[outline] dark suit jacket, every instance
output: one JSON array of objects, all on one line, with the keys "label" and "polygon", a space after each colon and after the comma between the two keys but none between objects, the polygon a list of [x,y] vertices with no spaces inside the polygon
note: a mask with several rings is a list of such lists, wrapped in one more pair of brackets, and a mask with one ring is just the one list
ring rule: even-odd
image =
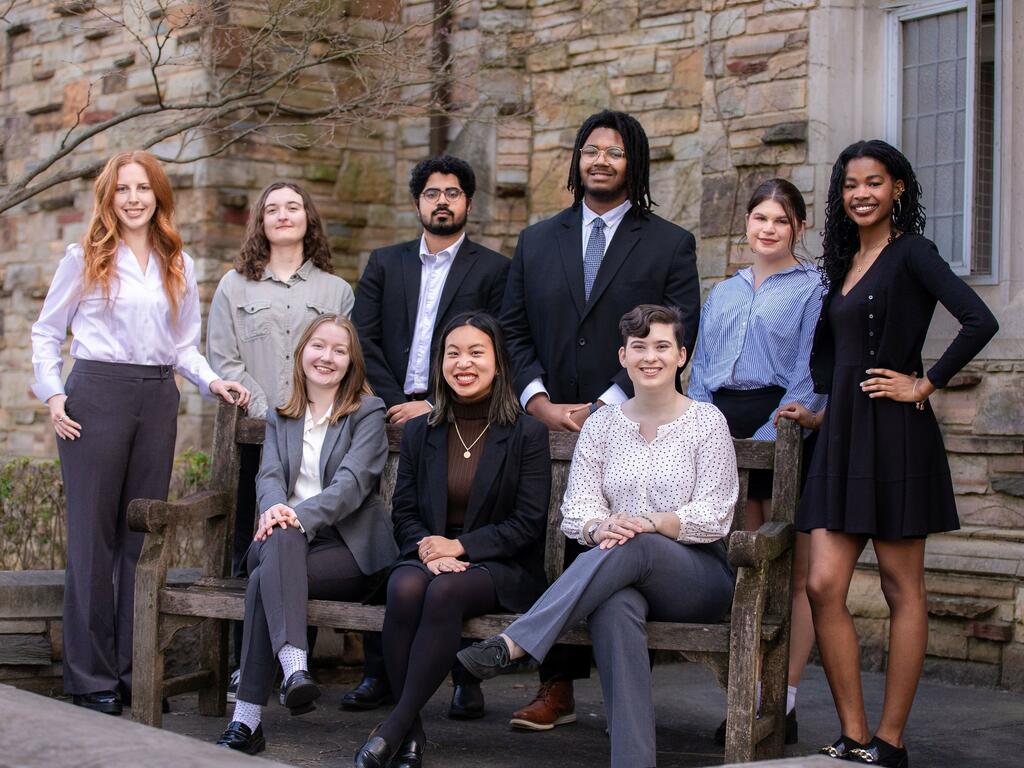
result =
[{"label": "dark suit jacket", "polygon": [[[366,361],[368,379],[374,391],[390,407],[407,401],[404,386],[417,312],[422,264],[419,258],[420,239],[373,251],[358,285],[352,319],[358,330]],[[442,292],[432,342],[432,352],[438,340],[437,335],[451,319],[462,312],[483,309],[496,316],[499,312],[510,260],[466,238],[451,265]]]},{"label": "dark suit jacket", "polygon": [[[492,577],[501,607],[519,613],[528,609],[547,587],[544,571],[544,542],[551,483],[551,469],[548,430],[542,423],[524,413],[513,427],[491,425],[471,488],[464,524],[464,533],[458,537],[466,552],[464,559],[473,564],[485,564]],[[417,542],[427,535],[445,535],[447,519],[447,452],[448,424],[430,428],[427,414],[408,421],[404,430],[392,507],[394,533],[402,559],[417,559]]]},{"label": "dark suit jacket", "polygon": [[673,305],[682,310],[685,326],[685,345],[690,353],[697,335],[700,306],[700,289],[696,264],[695,239],[689,232],[653,214],[643,217],[633,206],[621,220],[600,267],[588,302],[584,300],[582,229],[582,209],[566,209],[552,218],[530,226],[521,233],[509,274],[501,316],[515,372],[515,384],[518,394],[536,377],[542,378],[554,403],[590,402],[596,399],[615,382],[631,397],[633,387],[616,354],[622,342],[617,329],[621,316],[641,303]]},{"label": "dark suit jacket", "polygon": [[[978,354],[998,330],[998,323],[986,305],[971,288],[952,272],[947,262],[940,256],[934,243],[920,235],[905,234],[886,247],[871,267],[873,285],[878,286],[870,292],[859,291],[856,298],[868,332],[862,342],[866,360],[875,360],[874,365],[906,374],[923,372],[922,350],[937,300],[962,324],[958,335],[926,374],[934,387],[944,387],[952,376]],[[834,331],[829,320],[830,302],[843,285],[841,281],[831,287],[825,298],[815,332],[810,363],[816,393],[830,393],[835,359]]]},{"label": "dark suit jacket", "polygon": [[[397,551],[391,533],[387,507],[377,492],[379,480],[387,459],[388,447],[384,421],[386,408],[378,397],[366,396],[357,410],[328,427],[321,452],[320,469],[322,492],[298,504],[294,510],[310,542],[325,526],[334,526],[348,546],[362,573],[371,575],[389,566],[394,561]],[[258,508],[261,513],[276,504],[287,504],[300,472],[303,447],[303,420],[283,417],[272,409],[268,414],[261,466],[256,483]]]}]

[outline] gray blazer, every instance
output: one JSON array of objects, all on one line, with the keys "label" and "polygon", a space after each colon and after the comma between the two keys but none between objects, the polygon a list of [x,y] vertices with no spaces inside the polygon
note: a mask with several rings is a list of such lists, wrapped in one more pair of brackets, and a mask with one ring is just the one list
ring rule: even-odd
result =
[{"label": "gray blazer", "polygon": [[[389,452],[385,428],[385,404],[379,397],[364,396],[358,410],[329,426],[323,444],[320,461],[322,492],[298,504],[294,510],[310,542],[325,526],[335,526],[364,574],[371,575],[391,565],[397,555],[388,509],[376,490]],[[287,504],[299,475],[303,445],[303,420],[283,417],[272,409],[267,416],[262,462],[256,483],[258,509],[262,512],[277,504]]]}]

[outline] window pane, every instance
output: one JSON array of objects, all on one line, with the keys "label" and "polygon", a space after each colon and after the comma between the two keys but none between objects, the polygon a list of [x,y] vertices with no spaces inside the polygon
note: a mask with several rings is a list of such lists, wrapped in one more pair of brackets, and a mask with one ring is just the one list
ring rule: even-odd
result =
[{"label": "window pane", "polygon": [[995,119],[995,15],[994,2],[985,2],[979,15],[979,41],[978,84],[975,100],[975,162],[974,175],[972,249],[970,265],[972,275],[989,275],[993,271],[994,195],[994,150],[996,126]]}]

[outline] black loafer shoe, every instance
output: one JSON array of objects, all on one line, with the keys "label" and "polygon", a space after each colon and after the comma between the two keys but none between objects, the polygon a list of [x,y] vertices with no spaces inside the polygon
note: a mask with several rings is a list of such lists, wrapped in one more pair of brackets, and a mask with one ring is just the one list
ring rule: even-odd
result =
[{"label": "black loafer shoe", "polygon": [[[796,712],[795,708],[786,714],[785,723],[784,745],[792,745],[798,743],[798,727],[796,717]],[[714,737],[715,743],[721,746],[725,746],[727,725],[727,720],[723,720],[716,730]]]},{"label": "black loafer shoe", "polygon": [[341,708],[348,710],[361,710],[366,711],[375,709],[383,705],[393,703],[393,696],[387,683],[383,678],[363,677],[358,686],[342,695]]},{"label": "black loafer shoe", "polygon": [[843,760],[849,760],[852,750],[857,749],[862,749],[864,745],[842,734],[833,744],[825,746],[819,749],[817,753],[830,757]]},{"label": "black loafer shoe", "polygon": [[408,738],[400,746],[396,755],[391,764],[391,768],[422,768],[423,764],[423,746],[421,742],[414,738]]},{"label": "black loafer shoe", "polygon": [[265,749],[266,744],[261,725],[257,725],[254,732],[246,725],[237,721],[232,721],[222,734],[216,743],[220,747],[225,747],[251,755],[255,755]]},{"label": "black loafer shoe", "polygon": [[454,685],[453,691],[448,712],[449,719],[464,720],[479,719],[485,715],[485,701],[479,681],[470,681]]},{"label": "black loafer shoe", "polygon": [[355,768],[388,768],[396,752],[381,736],[371,735],[355,755],[354,760]]},{"label": "black loafer shoe", "polygon": [[896,747],[874,736],[867,746],[852,748],[845,760],[856,763],[877,765],[885,768],[909,768],[909,757],[905,747]]},{"label": "black loafer shoe", "polygon": [[72,700],[74,705],[109,715],[120,716],[124,710],[121,698],[116,692],[109,690],[85,694],[74,694]]},{"label": "black loafer shoe", "polygon": [[457,655],[459,661],[469,673],[481,680],[489,679],[499,675],[513,672],[534,670],[538,666],[536,661],[527,654],[515,660],[510,659],[508,648],[504,640],[499,635],[474,644],[459,651]]},{"label": "black loafer shoe", "polygon": [[292,716],[305,714],[315,709],[314,701],[321,696],[321,691],[307,670],[298,670],[291,675],[286,682],[281,685],[279,699],[282,706],[289,707]]}]

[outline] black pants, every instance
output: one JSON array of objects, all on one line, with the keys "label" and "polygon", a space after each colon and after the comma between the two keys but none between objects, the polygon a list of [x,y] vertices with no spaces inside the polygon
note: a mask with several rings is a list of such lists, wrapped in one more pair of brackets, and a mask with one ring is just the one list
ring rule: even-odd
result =
[{"label": "black pants", "polygon": [[67,507],[67,550],[63,618],[63,664],[65,693],[78,694],[120,689],[127,694],[131,688],[132,648],[135,571],[145,535],[128,530],[126,513],[129,502],[137,498],[166,499],[172,470],[179,396],[171,366],[149,366],[77,360],[67,381],[65,409],[69,417],[82,425],[81,436],[74,440],[57,440]]},{"label": "black pants", "polygon": [[[711,394],[713,403],[723,413],[729,426],[732,437],[739,439],[751,438],[757,430],[771,419],[785,394],[785,389],[776,385],[761,388],[746,390],[720,389]],[[748,498],[757,500],[772,498],[772,470],[753,470],[749,472],[748,489]]]}]

